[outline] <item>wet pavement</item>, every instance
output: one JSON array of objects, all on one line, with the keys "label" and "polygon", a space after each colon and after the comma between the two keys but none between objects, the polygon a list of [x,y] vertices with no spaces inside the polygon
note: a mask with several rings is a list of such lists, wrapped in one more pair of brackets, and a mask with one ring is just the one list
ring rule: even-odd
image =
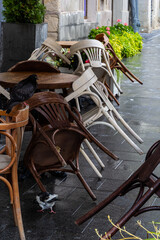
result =
[{"label": "wet pavement", "polygon": [[[159,65],[160,59],[160,37],[158,34],[147,40],[145,37],[144,47],[141,54],[131,58],[123,60],[128,68],[143,82],[143,86],[136,82],[133,83],[124,76],[121,85],[124,92],[119,99],[120,105],[119,107],[115,105],[118,111],[126,121],[145,142],[140,145],[132,136],[131,139],[144,151],[144,155],[140,155],[115,131],[102,125],[96,125],[89,130],[107,147],[114,153],[119,156],[119,161],[114,161],[97,148],[95,148],[104,163],[106,168],[101,169],[99,165],[91,155],[90,156],[97,167],[101,171],[103,178],[99,179],[91,168],[81,155],[80,160],[80,166],[81,172],[87,182],[97,197],[97,201],[93,202],[75,175],[68,174],[68,178],[62,179],[56,178],[50,174],[43,176],[43,180],[49,192],[58,194],[59,198],[54,209],[57,214],[49,214],[47,209],[44,213],[37,212],[38,207],[35,201],[36,196],[40,191],[31,175],[27,173],[24,179],[19,182],[20,190],[22,212],[25,232],[27,240],[83,240],[94,240],[99,239],[94,229],[98,229],[101,234],[104,234],[110,227],[107,217],[109,214],[114,222],[120,218],[131,205],[135,196],[136,190],[122,197],[120,197],[92,218],[80,226],[75,225],[74,221],[88,211],[98,203],[104,199],[121,184],[141,165],[150,146],[160,138],[160,87],[159,83],[160,77],[160,69]],[[1,189],[0,200],[0,239],[7,240],[18,240],[19,236],[18,231],[14,224],[13,220],[12,209],[9,203],[9,198],[7,190],[1,182],[0,189]],[[160,221],[160,213],[156,211],[142,214],[135,218],[133,218],[125,225],[127,230],[136,235],[146,239],[147,235],[137,224],[136,221],[141,220],[143,225],[153,231],[151,221]],[[25,132],[20,164],[21,166],[20,170],[23,169],[22,161],[23,155],[30,138],[30,133]],[[154,195],[147,203],[147,205],[160,205],[160,200]],[[116,239],[119,237],[119,233],[112,238]],[[90,154],[86,147],[86,153]]]}]

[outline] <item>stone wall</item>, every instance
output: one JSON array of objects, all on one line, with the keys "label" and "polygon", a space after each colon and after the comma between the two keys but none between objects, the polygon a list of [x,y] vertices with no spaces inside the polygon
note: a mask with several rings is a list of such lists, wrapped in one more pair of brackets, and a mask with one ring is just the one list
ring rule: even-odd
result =
[{"label": "stone wall", "polygon": [[143,1],[144,0],[140,0],[138,1],[139,13],[139,18],[141,26],[140,29],[141,32],[150,32],[151,30],[151,0],[147,0]]},{"label": "stone wall", "polygon": [[139,18],[141,26],[140,29],[141,32],[150,32],[155,29],[159,28],[159,17],[160,1],[158,0],[140,0],[138,1],[139,13]]},{"label": "stone wall", "polygon": [[48,36],[52,36],[54,40],[58,39],[59,22],[60,6],[60,1],[58,0],[44,0],[44,4],[46,7],[45,22],[48,23]]},{"label": "stone wall", "polygon": [[58,39],[63,41],[64,40],[78,40],[87,38],[90,30],[98,25],[98,17],[95,22],[85,22],[84,19],[84,15],[83,11],[77,11],[75,12],[64,12],[59,15],[59,32]]},{"label": "stone wall", "polygon": [[121,19],[123,24],[126,23],[128,24],[129,22],[129,12],[128,8],[129,10],[128,0],[119,0],[117,1],[113,1],[113,25],[116,24],[117,20],[117,19]]},{"label": "stone wall", "polygon": [[151,8],[152,14],[152,24],[151,22],[152,26],[151,25],[152,29],[157,29],[159,26],[159,20],[158,22],[159,18],[159,9],[160,5],[159,0],[152,0],[152,10]]}]

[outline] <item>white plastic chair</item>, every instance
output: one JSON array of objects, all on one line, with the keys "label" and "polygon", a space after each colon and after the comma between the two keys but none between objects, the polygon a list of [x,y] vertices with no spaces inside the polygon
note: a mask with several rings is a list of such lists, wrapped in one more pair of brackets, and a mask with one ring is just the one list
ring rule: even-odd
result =
[{"label": "white plastic chair", "polygon": [[[85,40],[82,40],[75,44],[71,46],[70,51],[70,53],[66,55],[69,58],[74,55],[77,55],[79,61],[78,64],[77,68],[74,73],[74,74],[78,74],[79,70],[81,74],[83,72],[89,67],[92,67],[93,71],[96,71],[96,76],[99,78],[101,78],[104,74],[105,73],[109,75],[113,81],[113,82],[120,93],[122,93],[122,91],[120,87],[116,81],[113,75],[112,71],[110,67],[109,60],[109,55],[107,51],[105,51],[105,47],[104,46],[100,41],[93,39],[89,39]],[[89,61],[88,63],[84,63],[82,55],[84,54],[85,53]],[[97,72],[96,70],[97,68]]]},{"label": "white plastic chair", "polygon": [[0,85],[0,94],[4,95],[7,99],[10,99],[10,93]]},{"label": "white plastic chair", "polygon": [[143,141],[131,128],[125,121],[117,111],[109,100],[107,96],[107,92],[106,88],[102,82],[98,81],[96,76],[90,67],[72,84],[72,86],[73,92],[66,97],[65,99],[68,101],[75,99],[83,95],[89,95],[96,105],[96,107],[85,114],[85,119],[83,115],[82,114],[83,121],[85,126],[88,127],[98,123],[95,122],[103,115],[106,117],[109,123],[103,122],[104,121],[98,122],[99,123],[104,124],[113,128],[117,130],[132,147],[140,154],[144,153],[143,152],[128,136],[121,128],[117,123],[114,117],[115,116],[128,131],[138,142],[143,143]]},{"label": "white plastic chair", "polygon": [[48,37],[42,44],[40,48],[35,49],[32,53],[29,59],[27,60],[34,60],[41,59],[42,61],[47,57],[49,56],[51,59],[55,60],[55,55],[62,59],[65,62],[70,65],[70,60],[61,52],[62,48],[59,44],[55,42],[52,38]]}]

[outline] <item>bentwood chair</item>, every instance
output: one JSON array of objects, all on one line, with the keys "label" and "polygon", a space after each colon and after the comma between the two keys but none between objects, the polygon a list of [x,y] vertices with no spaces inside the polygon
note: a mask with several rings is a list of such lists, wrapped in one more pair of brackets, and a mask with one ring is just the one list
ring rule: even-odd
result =
[{"label": "bentwood chair", "polygon": [[85,114],[86,115],[82,115],[83,122],[86,127],[89,127],[94,125],[97,124],[97,122],[96,122],[102,115],[106,117],[106,118],[109,123],[107,123],[104,121],[98,121],[98,125],[99,124],[103,124],[113,128],[117,130],[124,138],[139,154],[143,153],[141,149],[136,145],[122,129],[118,124],[115,119],[115,118],[120,121],[120,122],[128,131],[138,142],[142,143],[143,141],[133,130],[125,121],[118,112],[109,100],[108,97],[108,93],[103,83],[99,81],[94,73],[91,68],[88,68],[78,79],[73,82],[72,87],[73,92],[71,93],[66,97],[65,98],[68,102],[72,100],[72,99],[76,99],[80,97],[80,96],[87,95],[93,100],[96,106]]},{"label": "bentwood chair", "polygon": [[7,115],[5,111],[0,110],[0,135],[4,137],[5,139],[3,146],[0,151],[0,180],[4,182],[8,188],[10,195],[10,203],[12,204],[13,208],[14,218],[16,226],[18,226],[20,237],[21,240],[25,240],[25,236],[24,232],[22,219],[21,212],[19,192],[18,185],[18,180],[17,171],[18,163],[21,147],[23,136],[24,128],[28,122],[29,112],[29,107],[25,105],[25,106],[21,104],[14,107],[12,111],[8,114]]},{"label": "bentwood chair", "polygon": [[112,46],[109,42],[109,40],[107,36],[103,33],[101,33],[95,36],[97,37],[94,39],[98,40],[103,43],[106,50],[109,54],[110,62],[110,67],[112,70],[115,69],[119,70],[124,74],[133,82],[135,81],[133,80],[135,80],[141,84],[144,84],[126,67],[125,65],[117,56]]},{"label": "bentwood chair", "polygon": [[[119,92],[122,93],[122,91],[120,87],[117,83],[111,70],[110,65],[109,55],[104,46],[100,41],[91,39],[86,39],[88,40],[82,40],[75,44],[71,46],[69,55],[68,53],[66,57],[71,58],[75,54],[78,58],[78,64],[77,68],[74,73],[74,74],[78,74],[80,71],[80,74],[85,71],[88,67],[91,67],[95,73],[98,78],[99,79],[103,79],[106,83],[106,78],[104,77],[106,74],[111,77],[112,80]],[[88,59],[88,62],[84,62],[83,58],[84,54]]]},{"label": "bentwood chair", "polygon": [[[30,120],[32,124],[33,128],[33,133],[32,138],[29,144],[25,153],[24,160],[25,165],[29,168],[31,172],[42,192],[46,192],[46,189],[41,181],[40,176],[43,172],[50,171],[63,171],[72,173],[77,175],[77,176],[90,196],[95,201],[96,197],[82,176],[80,172],[79,163],[79,153],[81,145],[84,139],[94,143],[102,150],[107,154],[116,160],[118,158],[113,154],[91,135],[88,131],[83,125],[81,118],[76,108],[74,110],[75,112],[71,111],[69,104],[65,101],[63,97],[55,93],[51,92],[43,92],[34,94],[27,102],[30,107]],[[38,118],[33,116],[38,114]],[[34,115],[33,115],[32,110],[34,110]]]},{"label": "bentwood chair", "polygon": [[57,57],[61,59],[66,63],[70,65],[70,61],[62,52],[62,47],[51,38],[49,36],[42,44],[40,48],[34,50],[31,55],[29,59],[27,60],[39,60],[37,59],[44,61],[48,56],[54,61],[56,58]]},{"label": "bentwood chair", "polygon": [[[136,197],[135,195],[135,200],[131,207],[118,221],[115,225],[116,225],[121,228],[132,216],[136,216],[142,213],[149,211],[156,210],[160,210],[160,206],[148,206],[143,207],[144,203],[145,205],[149,199],[155,194],[159,197],[160,197],[160,180],[159,176],[156,176],[154,172],[155,170],[158,166],[160,162],[160,140],[159,140],[151,146],[146,156],[145,162],[134,172],[128,180],[127,180],[116,190],[105,199],[83,216],[75,222],[79,225],[86,221],[86,220],[90,218],[100,211],[106,206],[119,196],[123,196],[124,195],[130,191],[136,188],[139,188],[139,192],[138,190]],[[119,229],[114,226],[101,238],[104,239],[108,239],[112,237],[118,230]]]}]

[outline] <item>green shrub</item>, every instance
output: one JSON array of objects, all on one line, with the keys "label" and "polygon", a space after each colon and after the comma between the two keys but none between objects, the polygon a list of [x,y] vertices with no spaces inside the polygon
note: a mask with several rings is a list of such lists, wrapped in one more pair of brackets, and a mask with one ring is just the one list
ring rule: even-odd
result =
[{"label": "green shrub", "polygon": [[118,19],[118,23],[113,26],[109,27],[105,26],[95,28],[97,29],[92,29],[89,34],[88,38],[93,39],[95,39],[96,35],[100,33],[105,33],[109,39],[110,42],[113,48],[117,55],[120,59],[133,56],[141,52],[142,46],[142,38],[139,33],[134,33],[133,29],[131,26],[127,26],[127,24],[124,24],[124,25],[119,22],[122,20]]},{"label": "green shrub", "polygon": [[4,9],[2,12],[3,15],[6,22],[11,23],[31,23],[33,24],[42,23],[44,18],[45,10],[45,6],[42,4],[41,4],[39,0],[25,0],[21,1],[15,0],[3,0],[3,5]]}]

